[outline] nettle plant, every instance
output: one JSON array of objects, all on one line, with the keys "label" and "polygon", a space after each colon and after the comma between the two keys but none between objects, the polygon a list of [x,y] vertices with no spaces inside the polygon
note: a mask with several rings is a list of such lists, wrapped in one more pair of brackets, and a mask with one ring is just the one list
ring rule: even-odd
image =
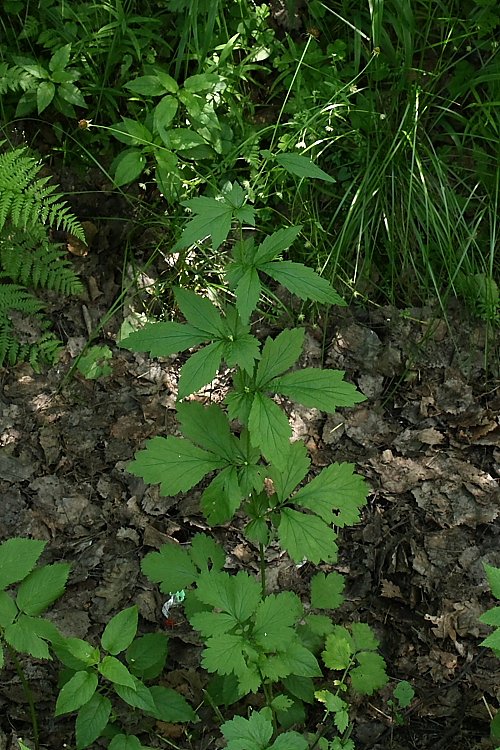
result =
[{"label": "nettle plant", "polygon": [[[369,490],[351,463],[333,463],[305,484],[311,464],[303,441],[291,442],[292,431],[286,414],[273,397],[278,396],[329,412],[361,402],[366,398],[344,379],[344,372],[297,366],[304,344],[304,328],[287,329],[261,343],[251,332],[251,321],[268,276],[304,300],[341,305],[346,304],[326,280],[304,265],[280,259],[298,236],[302,227],[281,228],[257,245],[253,237],[243,238],[243,223],[254,226],[254,212],[239,184],[228,185],[218,198],[199,197],[185,203],[194,213],[175,248],[185,247],[211,236],[214,252],[225,241],[235,221],[237,237],[225,275],[233,300],[219,306],[185,288],[175,290],[176,303],[187,322],[153,322],[130,334],[120,345],[133,351],[146,351],[162,357],[206,344],[190,356],[180,371],[178,413],[180,436],[154,437],[136,456],[128,470],[150,483],[160,483],[163,496],[188,491],[209,475],[213,475],[201,495],[201,508],[211,526],[230,522],[237,515],[244,520],[244,535],[259,557],[260,580],[243,570],[234,576],[224,571],[225,550],[206,534],[195,535],[189,548],[170,543],[143,558],[142,571],[168,595],[186,589],[185,615],[204,642],[202,666],[215,676],[208,689],[211,703],[223,706],[261,690],[266,706],[246,719],[239,716],[223,724],[222,731],[231,750],[302,749],[310,746],[308,739],[289,728],[305,720],[305,704],[320,700],[337,731],[332,741],[316,736],[311,744],[325,750],[354,747],[348,736],[350,729],[348,687],[361,694],[371,694],[387,682],[384,659],[377,653],[378,642],[367,624],[353,622],[348,628],[333,623],[329,612],[341,605],[344,577],[329,568],[337,559],[337,530],[358,521]],[[310,601],[306,606],[293,591],[268,592],[266,550],[276,544],[297,564],[307,561],[328,567],[312,576]],[[234,369],[232,385],[222,405],[202,405],[193,395],[214,379],[223,364]],[[331,682],[317,692],[314,680],[324,675],[325,667]],[[300,168],[308,172],[308,160],[304,158]]]}]

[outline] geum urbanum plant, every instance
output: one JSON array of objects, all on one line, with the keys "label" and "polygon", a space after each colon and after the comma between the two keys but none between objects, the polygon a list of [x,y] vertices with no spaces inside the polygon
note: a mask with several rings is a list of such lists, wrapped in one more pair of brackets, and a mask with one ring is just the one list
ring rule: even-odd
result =
[{"label": "geum urbanum plant", "polygon": [[[253,223],[253,213],[239,185],[229,185],[219,198],[196,198],[186,203],[196,214],[186,227],[176,248],[210,236],[215,249],[225,240],[235,217],[241,230],[225,275],[236,300],[219,308],[201,296],[184,289],[175,290],[176,301],[187,322],[151,322],[122,341],[123,347],[164,357],[206,343],[181,367],[178,412],[181,436],[153,437],[128,468],[147,482],[160,483],[164,496],[188,491],[209,474],[216,472],[201,496],[201,507],[210,525],[226,523],[241,509],[247,519],[243,534],[259,549],[260,581],[243,571],[233,576],[223,571],[225,551],[206,535],[196,535],[189,550],[172,543],[145,557],[142,571],[167,594],[189,588],[185,601],[186,616],[205,642],[202,665],[218,677],[209,700],[226,705],[262,688],[267,707],[247,720],[240,717],[221,726],[230,749],[258,750],[308,747],[306,740],[295,732],[278,735],[278,723],[287,728],[304,719],[304,703],[315,701],[314,679],[323,674],[317,658],[321,650],[324,666],[341,673],[333,692],[326,690],[317,695],[342,736],[349,725],[348,704],[340,696],[349,684],[360,693],[370,694],[387,681],[383,658],[376,653],[377,642],[368,625],[353,623],[350,629],[334,625],[324,614],[305,614],[302,602],[294,592],[268,593],[266,579],[266,549],[275,539],[295,562],[334,563],[337,557],[337,528],[357,522],[368,490],[351,463],[333,463],[304,485],[311,464],[303,441],[290,442],[292,431],[286,414],[272,398],[276,394],[328,412],[364,401],[364,396],[343,380],[344,372],[314,368],[292,369],[300,357],[304,340],[304,328],[285,330],[261,344],[250,332],[251,316],[258,304],[265,276],[272,278],[302,298],[328,303],[345,304],[332,287],[309,267],[279,259],[300,233],[300,226],[280,229],[256,246],[252,238],[242,239],[242,221]],[[342,602],[343,577],[335,571],[315,575],[311,585],[311,606],[316,609],[333,610]],[[225,398],[226,412],[221,406],[184,400],[212,381],[223,362],[234,370],[233,386]],[[334,745],[320,743],[323,748],[353,747],[337,735]]]}]

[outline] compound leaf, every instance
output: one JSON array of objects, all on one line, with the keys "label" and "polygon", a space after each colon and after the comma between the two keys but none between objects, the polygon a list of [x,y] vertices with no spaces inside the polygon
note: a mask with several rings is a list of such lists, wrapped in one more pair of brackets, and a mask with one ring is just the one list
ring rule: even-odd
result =
[{"label": "compound leaf", "polygon": [[180,240],[173,246],[173,253],[183,248],[188,247],[211,236],[213,249],[215,252],[226,239],[231,228],[232,208],[223,201],[205,197],[198,197],[183,203],[198,214],[191,219],[183,230]]},{"label": "compound leaf", "polygon": [[196,596],[202,602],[232,615],[240,623],[244,622],[253,615],[261,596],[260,583],[242,571],[235,576],[229,576],[226,572],[210,571],[201,575],[197,582]]},{"label": "compound leaf", "polygon": [[286,329],[279,334],[274,340],[268,337],[262,350],[262,355],[257,368],[256,379],[256,386],[261,389],[268,387],[273,378],[289,369],[295,363],[299,357],[303,347],[304,337],[305,332],[303,328],[297,328],[293,329]]},{"label": "compound leaf", "polygon": [[343,381],[344,372],[336,370],[322,370],[318,368],[305,368],[281,376],[266,384],[269,389],[282,394],[293,400],[310,407],[317,408],[327,412],[334,412],[338,406],[351,406],[366,400],[365,396],[358,391],[354,385]]},{"label": "compound leaf", "polygon": [[202,533],[198,533],[192,538],[190,554],[191,558],[197,567],[202,573],[210,569],[221,570],[225,563],[225,551],[213,538]]},{"label": "compound leaf", "polygon": [[202,344],[210,338],[206,333],[192,326],[175,322],[147,323],[141,330],[132,332],[120,343],[120,347],[139,352],[147,351],[153,356],[166,357],[192,347]]},{"label": "compound leaf", "polygon": [[354,473],[354,465],[346,463],[339,464],[335,463],[322,470],[320,474],[299,490],[293,498],[293,502],[316,513],[327,523],[333,523],[339,527],[353,524],[359,521],[359,508],[365,504],[367,495],[369,490],[362,477]]},{"label": "compound leaf", "polygon": [[261,711],[252,713],[249,719],[245,719],[240,716],[236,716],[231,720],[227,721],[221,726],[221,730],[228,744],[227,745],[228,750],[267,750],[273,732],[273,728],[271,720],[264,709]]},{"label": "compound leaf", "polygon": [[278,531],[281,546],[287,551],[292,559],[297,563],[305,559],[316,564],[323,561],[328,562],[335,562],[337,555],[336,534],[330,526],[317,516],[302,513],[290,508],[281,509]]},{"label": "compound leaf", "polygon": [[212,404],[207,407],[196,401],[192,401],[178,404],[177,413],[183,435],[194,443],[222,458],[231,461],[235,456],[235,443],[230,431],[229,423],[226,415],[219,406]]},{"label": "compound leaf", "polygon": [[328,281],[320,276],[310,268],[300,263],[289,261],[281,261],[279,262],[272,262],[261,265],[259,269],[284,286],[291,292],[303,300],[311,300],[326,304],[346,306],[346,302],[333,288]]},{"label": "compound leaf", "polygon": [[190,356],[186,363],[181,367],[178,389],[178,396],[180,400],[198,391],[213,380],[220,366],[223,354],[224,345],[220,340],[212,343]]},{"label": "compound leaf", "polygon": [[277,497],[280,502],[284,502],[306,475],[310,466],[310,462],[305,444],[301,441],[294,441],[290,446],[284,465],[279,469],[272,465],[269,470],[269,475],[273,482]]},{"label": "compound leaf", "polygon": [[285,414],[272,399],[258,392],[254,395],[248,421],[248,427],[252,444],[260,449],[267,460],[280,468],[285,465],[288,451],[290,446],[289,440],[292,433],[291,427]]},{"label": "compound leaf", "polygon": [[255,621],[252,633],[258,644],[266,651],[284,650],[296,637],[295,632],[292,627],[301,615],[303,610],[301,603],[298,597],[291,592],[283,592],[277,595],[270,594],[258,604],[255,614]]},{"label": "compound leaf", "polygon": [[243,270],[235,289],[236,299],[236,307],[241,318],[244,323],[248,323],[250,319],[251,314],[257,306],[261,291],[261,283],[257,271],[253,268],[248,268]]},{"label": "compound leaf", "polygon": [[302,226],[289,226],[281,229],[266,237],[262,243],[258,247],[254,253],[253,261],[254,267],[259,267],[274,260],[278,255],[291,246],[301,231]]},{"label": "compound leaf", "polygon": [[217,308],[207,299],[190,290],[180,288],[176,288],[174,291],[176,301],[182,313],[185,317],[189,324],[199,330],[208,333],[207,338],[219,338],[223,329],[223,321]]}]

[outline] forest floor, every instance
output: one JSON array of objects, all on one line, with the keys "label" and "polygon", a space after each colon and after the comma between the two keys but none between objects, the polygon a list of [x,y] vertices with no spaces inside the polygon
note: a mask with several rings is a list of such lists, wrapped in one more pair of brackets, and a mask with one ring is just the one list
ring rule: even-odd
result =
[{"label": "forest floor", "polygon": [[[478,644],[490,630],[478,622],[479,615],[493,605],[482,564],[500,565],[500,371],[484,324],[470,319],[461,309],[449,309],[446,320],[430,307],[399,311],[390,307],[331,309],[327,322],[307,328],[305,356],[308,365],[342,369],[368,398],[364,403],[328,416],[316,410],[288,406],[295,438],[305,439],[311,454],[313,472],[335,461],[351,461],[372,489],[360,524],[341,533],[338,569],[347,578],[346,601],[336,613],[337,622],[366,621],[376,630],[392,681],[408,679],[416,695],[398,727],[387,708],[390,689],[358,702],[353,708],[356,749],[426,750],[490,748],[488,707],[495,712],[500,702],[500,661]],[[141,575],[140,560],[172,538],[182,544],[207,527],[199,510],[200,491],[167,498],[126,471],[127,464],[147,438],[176,431],[175,402],[180,359],[153,360],[112,346],[123,317],[123,310],[105,326],[101,340],[113,347],[112,376],[90,382],[78,374],[65,378],[73,360],[120,292],[119,237],[109,223],[88,256],[76,259],[89,291],[87,300],[51,301],[52,316],[67,344],[60,364],[39,375],[23,364],[0,372],[0,538],[27,536],[48,541],[44,561],[67,560],[73,565],[67,591],[48,614],[64,633],[95,641],[112,614],[137,602],[144,632],[162,627],[160,592]],[[202,703],[203,675],[199,667],[200,645],[183,617],[171,633],[167,680],[196,707]],[[52,720],[55,692],[55,667],[31,660],[28,673],[40,713],[42,746],[51,749],[71,745],[69,720]],[[31,736],[27,707],[17,675],[10,666],[2,672],[0,684],[0,749],[17,747],[14,738]],[[155,726],[156,736],[143,737],[146,745],[202,749],[221,746],[211,711],[201,708],[203,730],[195,727],[190,738],[181,727]],[[272,590],[295,590],[300,596],[314,571],[312,565],[296,566],[277,551],[267,561]],[[238,520],[213,532],[224,547],[230,568],[257,572],[255,550],[244,540]],[[199,396],[204,402],[221,399],[224,384],[215,382]],[[490,346],[489,372],[484,369],[486,343]],[[280,331],[280,322],[260,333]]]}]

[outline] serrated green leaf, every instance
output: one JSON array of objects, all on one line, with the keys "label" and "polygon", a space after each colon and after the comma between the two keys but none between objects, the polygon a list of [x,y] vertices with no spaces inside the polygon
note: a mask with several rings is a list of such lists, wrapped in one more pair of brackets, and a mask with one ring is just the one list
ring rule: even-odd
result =
[{"label": "serrated green leaf", "polygon": [[164,496],[174,495],[188,490],[199,482],[207,473],[224,467],[224,461],[213,454],[195,446],[189,441],[181,438],[173,437],[164,438],[156,437],[148,441],[145,449],[136,454],[135,460],[128,465],[127,470],[134,475],[142,477],[147,483],[161,483],[161,491]]},{"label": "serrated green leaf", "polygon": [[236,307],[241,318],[244,323],[248,323],[252,313],[257,307],[261,291],[261,283],[257,271],[253,268],[242,269],[241,275],[235,288],[236,302]]},{"label": "serrated green leaf", "polygon": [[252,263],[255,267],[260,268],[264,264],[272,262],[278,255],[291,246],[301,231],[302,225],[298,226],[291,226],[280,229],[272,234],[267,236],[264,240],[253,253]]},{"label": "serrated green leaf", "polygon": [[293,705],[293,700],[284,694],[280,694],[275,696],[272,701],[271,704],[274,710],[279,711],[285,711]]},{"label": "serrated green leaf", "polygon": [[495,607],[482,614],[479,618],[480,622],[488,625],[500,627],[500,607]]},{"label": "serrated green leaf", "polygon": [[198,330],[206,332],[208,334],[207,338],[220,337],[223,331],[223,321],[217,308],[207,299],[197,294],[190,290],[180,288],[176,288],[174,291],[176,301],[182,313],[190,325]]},{"label": "serrated green leaf", "polygon": [[306,406],[320,409],[327,412],[334,412],[338,406],[350,406],[365,401],[366,397],[357,390],[354,385],[343,381],[344,372],[335,370],[322,370],[318,368],[305,368],[278,377],[267,383],[267,388],[283,395]]},{"label": "serrated green leaf", "polygon": [[131,673],[137,678],[145,680],[153,679],[159,676],[163,670],[168,653],[168,638],[162,633],[148,633],[138,638],[135,638],[126,651],[126,659]]},{"label": "serrated green leaf", "polygon": [[161,721],[176,723],[194,722],[198,720],[196,713],[183,697],[173,689],[158,685],[154,685],[149,689],[155,703],[156,710],[154,716]]},{"label": "serrated green leaf", "polygon": [[238,621],[233,615],[223,612],[199,612],[189,616],[189,621],[193,628],[199,632],[204,638],[221,636],[229,632],[238,625]]},{"label": "serrated green leaf", "polygon": [[496,651],[500,651],[500,628],[498,628],[485,639],[480,643],[481,646],[488,647]]},{"label": "serrated green leaf", "polygon": [[289,369],[298,359],[302,350],[303,346],[305,331],[301,328],[294,329],[286,329],[273,340],[268,336],[262,350],[262,355],[257,369],[256,378],[256,387],[260,389],[265,389],[274,378]]},{"label": "serrated green leaf", "polygon": [[302,701],[310,704],[314,703],[314,681],[310,678],[297,676],[292,674],[283,679],[283,686],[289,693]]},{"label": "serrated green leaf", "polygon": [[13,598],[5,591],[0,591],[0,628],[4,628],[12,623],[18,614],[18,610]]},{"label": "serrated green leaf", "polygon": [[148,750],[141,743],[139,739],[134,735],[116,734],[112,739],[108,747],[108,750]]},{"label": "serrated green leaf", "polygon": [[326,280],[310,268],[300,263],[289,261],[263,263],[259,266],[259,270],[266,274],[285,287],[299,298],[305,300],[312,300],[321,303],[346,307],[346,303],[343,299]]},{"label": "serrated green leaf", "polygon": [[237,621],[242,623],[252,616],[261,598],[260,582],[241,571],[235,576],[229,576],[226,572],[209,571],[200,575],[197,584],[196,596],[202,602],[232,615]]},{"label": "serrated green leaf", "polygon": [[25,578],[19,586],[16,598],[16,602],[19,609],[29,615],[38,615],[45,611],[50,605],[64,593],[71,566],[66,563],[56,563],[35,569]]},{"label": "serrated green leaf", "polygon": [[146,158],[141,150],[133,149],[129,149],[121,153],[114,161],[112,167],[113,177],[115,186],[119,187],[130,183],[137,179],[143,171],[146,165]]},{"label": "serrated green leaf", "polygon": [[415,695],[415,692],[411,684],[407,680],[403,680],[394,688],[393,695],[396,699],[400,708],[407,708],[411,703]]},{"label": "serrated green leaf", "polygon": [[252,634],[259,646],[265,651],[283,650],[296,638],[293,626],[301,616],[303,609],[299,598],[291,592],[283,592],[277,595],[268,595],[258,605],[255,612],[255,619]]},{"label": "serrated green leaf", "polygon": [[290,508],[281,509],[278,531],[281,546],[285,549],[293,560],[298,563],[305,559],[316,564],[320,562],[335,562],[337,556],[336,533],[319,516],[304,514]]},{"label": "serrated green leaf", "polygon": [[132,332],[119,343],[120,347],[133,351],[141,352],[146,351],[153,356],[167,357],[206,342],[208,338],[205,332],[186,324],[174,322],[147,323],[141,330]]},{"label": "serrated green leaf", "polygon": [[273,728],[271,720],[266,712],[262,711],[252,713],[248,720],[240,716],[236,716],[232,720],[224,722],[220,728],[227,742],[227,746],[228,750],[266,750],[273,733]]},{"label": "serrated green leaf", "polygon": [[[254,394],[250,391],[230,391],[224,400],[228,408],[228,415],[230,420],[239,420],[243,425],[248,425],[249,417],[254,398]],[[236,376],[233,380],[233,384],[236,380]]]},{"label": "serrated green leaf", "polygon": [[6,627],[4,633],[5,641],[16,651],[29,654],[36,658],[49,660],[50,656],[46,641],[60,636],[54,625],[48,621],[38,618],[29,616],[24,614],[20,614],[17,620]]},{"label": "serrated green leaf", "polygon": [[70,637],[64,638],[61,642],[55,643],[53,647],[57,657],[64,665],[75,671],[83,671],[86,667],[98,664],[100,660],[100,655],[99,650],[84,640],[77,638]]},{"label": "serrated green leaf", "polygon": [[303,178],[308,178],[319,179],[331,183],[337,182],[333,177],[325,172],[310,159],[304,155],[293,153],[282,153],[275,156],[276,162],[290,173]]},{"label": "serrated green leaf", "polygon": [[12,538],[0,544],[0,589],[4,589],[13,583],[23,580],[30,572],[36,564],[46,545],[46,542],[35,540],[20,538]]},{"label": "serrated green leaf", "polygon": [[274,466],[269,467],[269,476],[273,481],[278,500],[284,502],[306,475],[309,469],[310,463],[305,444],[300,441],[295,441],[290,446],[284,465],[279,470]]},{"label": "serrated green leaf", "polygon": [[359,510],[365,503],[369,490],[362,477],[354,473],[354,465],[345,463],[339,464],[335,463],[322,470],[320,474],[299,490],[293,498],[293,502],[301,507],[310,509],[318,515],[327,523],[333,523],[339,527],[356,524],[359,520]]},{"label": "serrated green leaf", "polygon": [[286,650],[281,655],[285,662],[289,667],[290,673],[302,677],[314,677],[321,676],[322,673],[316,658],[313,653],[298,642],[294,642],[287,646]]},{"label": "serrated green leaf", "polygon": [[351,670],[349,674],[353,688],[359,693],[363,695],[371,695],[377,690],[383,687],[388,681],[388,677],[386,673],[386,665],[384,659],[377,653],[371,651],[367,652],[363,651],[355,655],[359,665]]},{"label": "serrated green leaf", "polygon": [[213,538],[202,533],[194,535],[191,543],[190,556],[200,572],[206,572],[210,569],[215,570],[221,570],[225,563],[225,552],[222,546],[216,542]]},{"label": "serrated green leaf", "polygon": [[340,626],[336,626],[333,633],[329,634],[326,639],[325,645],[325,649],[322,653],[323,660],[326,667],[335,671],[344,670],[348,668],[352,662],[354,653],[354,649],[351,636],[346,629]]},{"label": "serrated green leaf", "polygon": [[202,663],[204,668],[209,672],[216,672],[222,675],[234,673],[238,675],[245,672],[247,667],[243,656],[243,652],[246,643],[246,639],[240,635],[226,634],[221,636],[211,637],[206,640],[206,646],[202,656]]},{"label": "serrated green leaf", "polygon": [[156,708],[150,689],[137,678],[133,678],[134,682],[134,688],[117,684],[114,684],[114,690],[116,694],[130,706],[146,711],[154,715]]},{"label": "serrated green leaf", "polygon": [[178,404],[177,413],[183,435],[194,443],[224,459],[231,461],[235,456],[235,445],[227,417],[219,406],[212,404],[207,407],[196,401],[192,401]]},{"label": "serrated green leaf", "polygon": [[259,343],[255,337],[248,333],[240,335],[231,341],[225,340],[224,345],[224,358],[229,367],[242,367],[249,375],[253,373],[255,362],[260,358],[260,350]]},{"label": "serrated green leaf", "polygon": [[285,414],[273,400],[257,391],[254,395],[248,421],[248,427],[252,444],[260,449],[265,458],[280,469],[286,464],[287,454],[290,447],[291,427]]},{"label": "serrated green leaf", "polygon": [[345,586],[345,578],[339,573],[335,571],[327,575],[323,573],[318,573],[311,579],[311,606],[317,609],[336,609],[341,605],[344,599],[342,593]]},{"label": "serrated green leaf", "polygon": [[494,597],[500,601],[500,567],[495,567],[484,563],[484,568],[488,579],[489,585]]},{"label": "serrated green leaf", "polygon": [[203,240],[211,235],[213,252],[217,250],[226,239],[231,228],[232,210],[225,202],[216,200],[212,198],[197,198],[185,203],[198,212],[197,216],[190,220],[184,229],[180,239],[174,246],[172,250],[175,252]]},{"label": "serrated green leaf", "polygon": [[75,674],[64,684],[59,693],[56,703],[55,712],[55,716],[57,716],[77,710],[88,702],[92,697],[96,691],[98,683],[97,674],[86,671],[80,671]]},{"label": "serrated green leaf", "polygon": [[368,624],[360,622],[351,624],[351,630],[355,651],[364,651],[375,650],[379,647],[379,642]]},{"label": "serrated green leaf", "polygon": [[214,379],[220,367],[223,355],[224,345],[221,341],[217,341],[206,346],[191,356],[181,368],[178,386],[178,395],[179,399],[183,399],[207,385]]},{"label": "serrated green leaf", "polygon": [[50,81],[43,81],[37,86],[36,92],[37,108],[38,114],[41,114],[49,105],[52,101],[54,97],[55,93],[55,85]]},{"label": "serrated green leaf", "polygon": [[100,674],[114,684],[127,686],[133,689],[135,688],[134,678],[125,665],[113,656],[105,656],[97,667]]},{"label": "serrated green leaf", "polygon": [[270,747],[269,750],[306,750],[309,746],[307,740],[301,735],[294,731],[288,731],[280,735],[279,735]]},{"label": "serrated green leaf", "polygon": [[107,697],[95,692],[91,699],[79,709],[76,719],[75,726],[76,744],[77,750],[82,750],[92,744],[95,740],[99,738],[108,723],[112,707],[110,701]]},{"label": "serrated green leaf", "polygon": [[212,525],[218,525],[229,521],[241,504],[242,494],[238,479],[238,473],[235,466],[231,466],[225,468],[217,475],[203,492],[200,503],[201,508],[208,521]]},{"label": "serrated green leaf", "polygon": [[188,551],[177,544],[167,543],[161,547],[158,552],[151,552],[144,557],[141,563],[141,570],[151,581],[159,583],[162,592],[168,594],[187,588],[196,580],[198,573]]}]

